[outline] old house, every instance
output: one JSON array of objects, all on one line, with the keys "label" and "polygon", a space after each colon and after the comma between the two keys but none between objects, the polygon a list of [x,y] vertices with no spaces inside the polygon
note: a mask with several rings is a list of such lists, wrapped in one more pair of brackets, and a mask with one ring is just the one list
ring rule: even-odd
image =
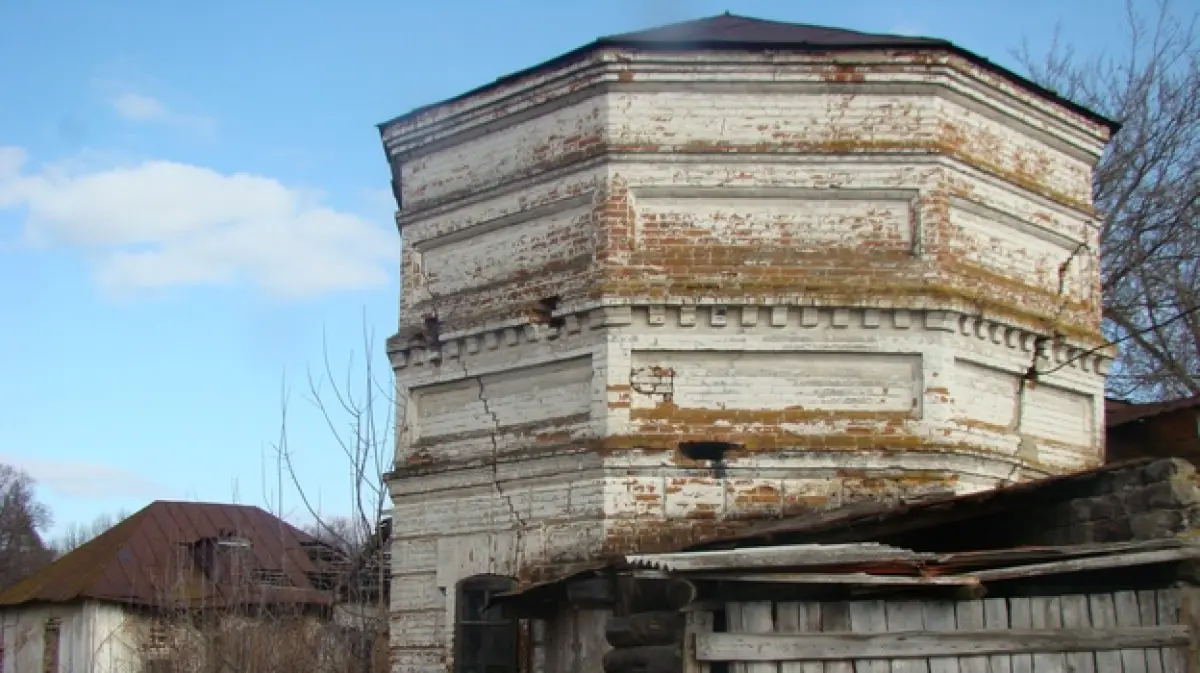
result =
[{"label": "old house", "polygon": [[663,551],[737,532],[756,522],[853,503],[975,492],[1014,482],[1088,469],[1103,463],[1105,354],[1102,344],[1091,173],[1115,124],[949,42],[772,22],[727,15],[601,39],[560,57],[382,124],[403,245],[400,325],[388,345],[402,404],[395,466],[388,476],[394,507],[391,647],[397,672],[516,670],[518,645],[502,618],[482,608],[494,594],[623,554]]},{"label": "old house", "polygon": [[[229,647],[245,645],[252,639],[245,620],[268,619],[287,632],[305,631],[335,602],[343,565],[327,546],[265,511],[253,506],[156,501],[87,543],[0,592],[0,673],[133,673],[155,670],[173,673],[200,669],[214,646],[230,661],[204,670],[225,671],[249,656],[259,663],[290,654],[277,644],[273,651],[230,653]],[[292,654],[308,655],[301,641],[286,645]],[[231,642],[229,633],[241,634]]]}]

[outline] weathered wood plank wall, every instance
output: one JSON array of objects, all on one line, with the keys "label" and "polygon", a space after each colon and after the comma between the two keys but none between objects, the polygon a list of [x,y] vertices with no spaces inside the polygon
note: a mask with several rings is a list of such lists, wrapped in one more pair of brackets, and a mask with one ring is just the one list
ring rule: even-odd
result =
[{"label": "weathered wood plank wall", "polygon": [[1155,591],[1134,591],[1025,598],[994,598],[964,601],[858,601],[825,603],[769,602],[731,603],[726,606],[726,631],[712,633],[710,617],[694,617],[689,642],[688,673],[703,673],[715,662],[728,662],[731,673],[1189,673],[1187,652],[1193,641],[1185,616],[1181,614],[1181,590],[1172,588]]}]

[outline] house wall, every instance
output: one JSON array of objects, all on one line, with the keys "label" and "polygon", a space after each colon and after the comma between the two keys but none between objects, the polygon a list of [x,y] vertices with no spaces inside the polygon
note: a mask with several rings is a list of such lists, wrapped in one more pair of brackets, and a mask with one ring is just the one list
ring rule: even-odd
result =
[{"label": "house wall", "polygon": [[131,673],[141,670],[136,648],[136,630],[133,619],[120,607],[96,602],[87,602],[81,604],[59,605],[36,605],[5,610],[2,615],[4,656],[3,673],[43,673],[43,636],[47,619],[60,618],[59,673]]},{"label": "house wall", "polygon": [[[891,498],[933,491],[971,492],[1009,481],[1086,468],[1101,462],[1104,355],[1082,354],[1100,341],[1096,226],[1090,204],[1091,173],[1106,136],[1097,126],[950,56],[861,54],[851,57],[726,54],[696,56],[601,52],[551,74],[538,75],[432,110],[383,130],[402,202],[397,218],[405,238],[400,330],[388,343],[401,402],[396,469],[389,475],[395,509],[391,632],[395,671],[443,670],[449,663],[455,584],[473,573],[509,574],[530,581],[604,554],[664,548],[732,530],[746,521],[865,498]],[[674,451],[681,439],[727,439],[745,444],[720,475]],[[1020,380],[1033,363],[1050,373],[1034,387]],[[1052,345],[1039,337],[1053,331],[1064,336]]]}]

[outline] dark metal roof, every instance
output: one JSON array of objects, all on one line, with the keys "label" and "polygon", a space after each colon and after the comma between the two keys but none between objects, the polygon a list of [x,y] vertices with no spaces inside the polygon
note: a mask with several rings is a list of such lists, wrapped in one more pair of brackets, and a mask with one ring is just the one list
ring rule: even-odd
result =
[{"label": "dark metal roof", "polygon": [[845,45],[857,46],[875,44],[883,46],[911,45],[928,46],[952,46],[948,41],[938,39],[866,33],[845,29],[763,20],[725,13],[717,16],[671,24],[655,28],[605,37],[600,40],[624,44],[643,44],[654,46],[665,43],[716,45],[724,44],[773,46],[782,44],[833,47]]},{"label": "dark metal roof", "polygon": [[508,75],[454,97],[418,108],[378,125],[381,133],[389,126],[415,117],[431,109],[462,100],[556,67],[560,67],[602,48],[629,48],[656,51],[706,51],[710,50],[779,51],[856,51],[886,49],[909,49],[948,52],[961,57],[1008,80],[1018,86],[1065,107],[1096,123],[1105,125],[1115,134],[1119,124],[982,57],[942,39],[866,33],[844,29],[771,21],[727,13],[721,15],[667,25],[645,30],[603,37],[574,50],[539,64]]},{"label": "dark metal roof", "polygon": [[[61,603],[84,599],[104,600],[149,607],[189,605],[217,606],[248,602],[323,604],[331,601],[330,593],[316,589],[311,578],[331,571],[309,557],[304,548],[320,542],[257,506],[165,501],[156,501],[92,540],[31,575],[0,592],[0,607],[39,602]],[[251,569],[277,578],[270,584],[232,586],[210,579],[194,558],[197,544],[236,536],[249,544],[246,552]]]},{"label": "dark metal roof", "polygon": [[1141,403],[1134,403],[1121,400],[1106,399],[1106,426],[1112,428],[1133,422],[1180,410],[1200,408],[1200,395],[1163,402]]}]

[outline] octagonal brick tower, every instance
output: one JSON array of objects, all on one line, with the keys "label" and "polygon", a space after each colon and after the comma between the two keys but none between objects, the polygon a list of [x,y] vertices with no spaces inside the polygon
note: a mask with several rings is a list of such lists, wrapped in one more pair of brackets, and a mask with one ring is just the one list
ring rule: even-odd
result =
[{"label": "octagonal brick tower", "polygon": [[[380,127],[393,175],[403,247],[403,285],[399,332],[388,342],[402,403],[396,465],[389,477],[394,501],[394,646],[412,671],[437,660],[448,640],[455,582],[468,575],[494,573],[529,578],[611,553],[675,546],[758,520],[859,499],[992,488],[1000,483],[1087,468],[1101,462],[1105,353],[1085,353],[1101,343],[1097,229],[1090,195],[1093,170],[1114,124],[944,41],[875,35],[723,16],[605,39],[450,100],[413,111]],[[717,468],[676,451],[681,440],[729,440],[742,445]],[[1036,359],[1037,382],[1020,383]]]}]

